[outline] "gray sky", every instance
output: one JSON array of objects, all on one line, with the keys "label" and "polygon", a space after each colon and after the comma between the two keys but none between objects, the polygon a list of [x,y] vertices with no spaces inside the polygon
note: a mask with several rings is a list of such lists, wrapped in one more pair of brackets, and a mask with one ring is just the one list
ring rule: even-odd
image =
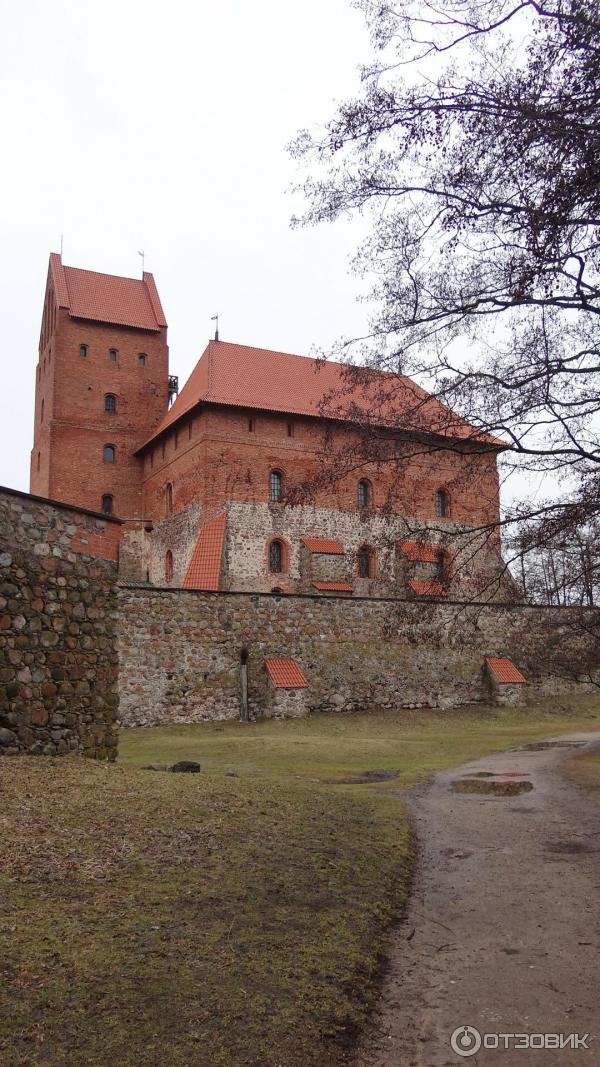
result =
[{"label": "gray sky", "polygon": [[288,221],[296,205],[288,190],[298,174],[284,147],[302,126],[313,126],[333,113],[332,103],[357,89],[357,66],[368,59],[370,47],[362,16],[345,0],[305,0],[301,6],[270,0],[222,0],[219,5],[189,0],[27,0],[19,5],[0,0],[0,91],[4,164],[0,205],[2,252],[0,259],[2,316],[0,484],[27,490],[33,419],[34,374],[49,251],[59,251],[62,233],[66,264],[112,273],[139,276],[139,248],[146,251],[146,268],[154,273],[168,321],[172,371],[185,381],[211,333],[210,316],[219,310],[222,339],[301,353],[364,329],[367,309],[356,301],[360,284],[348,275],[348,260],[359,238],[357,223],[292,232]]}]

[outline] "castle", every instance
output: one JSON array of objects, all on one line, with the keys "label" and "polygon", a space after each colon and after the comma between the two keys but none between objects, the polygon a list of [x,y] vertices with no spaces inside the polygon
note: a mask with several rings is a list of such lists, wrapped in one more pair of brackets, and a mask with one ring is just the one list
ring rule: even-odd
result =
[{"label": "castle", "polygon": [[485,600],[509,588],[499,549],[499,497],[496,459],[504,443],[477,431],[408,379],[364,372],[356,379],[342,365],[215,340],[210,342],[179,396],[176,378],[170,375],[167,324],[153,276],[145,271],[141,279],[116,277],[65,266],[58,254],[51,254],[40,335],[30,492],[124,519],[120,567],[122,577],[159,586],[217,590],[442,598],[450,595]]}]

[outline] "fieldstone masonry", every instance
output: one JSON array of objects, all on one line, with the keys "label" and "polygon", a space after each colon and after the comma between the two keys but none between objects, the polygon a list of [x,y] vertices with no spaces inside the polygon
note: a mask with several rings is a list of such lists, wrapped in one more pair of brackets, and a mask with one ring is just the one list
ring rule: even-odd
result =
[{"label": "fieldstone masonry", "polygon": [[310,683],[292,711],[416,707],[444,707],[490,701],[489,681],[483,665],[486,656],[510,656],[532,683],[523,688],[523,700],[532,701],[547,693],[569,692],[575,680],[554,672],[547,650],[548,624],[564,618],[565,641],[572,640],[572,612],[516,605],[439,603],[316,596],[202,592],[125,586],[119,589],[120,718],[124,725],[149,725],[239,718],[239,668],[242,649],[248,648],[249,707],[252,716],[271,716],[287,712],[275,704],[263,661],[268,657],[294,658]]},{"label": "fieldstone masonry", "polygon": [[117,663],[115,648],[116,617],[114,588],[120,524],[103,516],[0,488],[0,754],[61,754],[75,751],[97,758],[113,759],[116,755]]}]

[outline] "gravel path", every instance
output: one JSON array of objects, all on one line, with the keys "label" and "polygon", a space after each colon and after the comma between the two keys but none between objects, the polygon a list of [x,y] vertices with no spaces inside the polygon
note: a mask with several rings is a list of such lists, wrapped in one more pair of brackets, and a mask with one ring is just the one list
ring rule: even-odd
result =
[{"label": "gravel path", "polygon": [[[370,1029],[357,1053],[354,1067],[447,1067],[461,1064],[554,1067],[600,1065],[600,809],[559,776],[559,762],[582,750],[583,744],[600,744],[600,734],[572,734],[537,750],[518,750],[480,759],[437,775],[432,783],[413,792],[410,807],[420,846],[420,862],[407,917],[395,933],[381,998]],[[458,1055],[449,1044],[454,1029],[467,1025],[485,1034],[590,1033],[589,1048],[549,1050],[483,1047],[469,1057]],[[465,778],[481,784],[474,788],[520,788],[516,783],[529,781],[534,788],[517,796],[454,792],[456,781]]]}]

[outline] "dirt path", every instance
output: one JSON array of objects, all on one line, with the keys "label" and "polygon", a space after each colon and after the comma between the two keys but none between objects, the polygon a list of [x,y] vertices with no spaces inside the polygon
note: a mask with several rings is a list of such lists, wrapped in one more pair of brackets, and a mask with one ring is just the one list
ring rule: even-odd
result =
[{"label": "dirt path", "polygon": [[[556,747],[500,753],[436,775],[433,783],[412,793],[411,810],[420,844],[420,862],[408,915],[395,934],[382,995],[372,1026],[357,1054],[355,1067],[446,1067],[459,1064],[554,1067],[600,1065],[600,809],[560,777],[559,762],[583,749],[564,742],[600,743],[600,734],[575,734],[556,739]],[[456,1053],[449,1044],[452,1032],[468,1024],[484,1034],[594,1033],[588,1048],[548,1050],[484,1047],[467,1058]],[[532,783],[534,789],[512,797],[453,792],[453,782],[488,772],[473,779],[487,787],[497,780],[512,790],[520,780]]]}]

